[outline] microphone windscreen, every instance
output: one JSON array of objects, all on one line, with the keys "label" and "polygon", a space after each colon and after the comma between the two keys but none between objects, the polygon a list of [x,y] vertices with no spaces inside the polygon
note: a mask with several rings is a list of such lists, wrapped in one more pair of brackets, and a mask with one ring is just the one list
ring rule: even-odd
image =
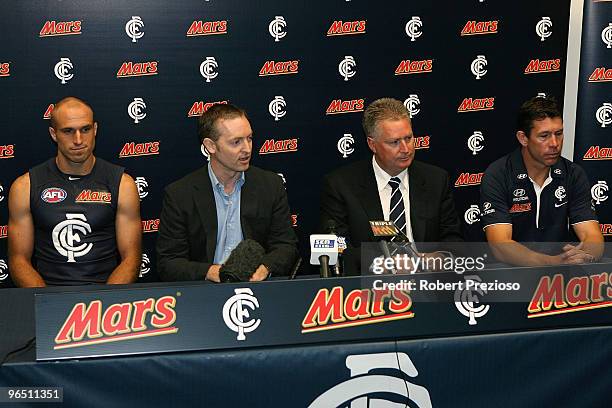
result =
[{"label": "microphone windscreen", "polygon": [[262,262],[265,254],[264,248],[257,242],[251,239],[247,239],[240,242],[236,248],[231,253],[227,260],[220,268],[220,278],[221,282],[241,282],[248,281],[253,274]]}]

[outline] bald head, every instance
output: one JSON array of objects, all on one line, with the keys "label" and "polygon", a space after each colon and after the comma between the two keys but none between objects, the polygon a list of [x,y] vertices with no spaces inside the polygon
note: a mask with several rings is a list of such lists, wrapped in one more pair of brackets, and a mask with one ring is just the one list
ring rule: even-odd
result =
[{"label": "bald head", "polygon": [[78,98],[74,97],[66,97],[61,100],[55,104],[50,116],[50,124],[52,128],[57,129],[57,119],[59,114],[61,110],[67,108],[82,107],[86,107],[91,113],[93,119],[93,110],[90,105],[86,102]]}]

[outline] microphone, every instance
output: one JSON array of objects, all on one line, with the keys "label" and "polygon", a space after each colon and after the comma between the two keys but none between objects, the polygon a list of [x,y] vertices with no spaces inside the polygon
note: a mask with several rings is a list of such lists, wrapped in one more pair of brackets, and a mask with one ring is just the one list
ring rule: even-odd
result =
[{"label": "microphone", "polygon": [[342,255],[344,251],[347,247],[346,240],[344,236],[339,236],[336,231],[336,222],[332,219],[328,219],[328,225],[327,232],[333,235],[337,235],[338,249],[338,259],[335,265],[332,269],[332,273],[334,277],[341,277],[342,275],[341,265],[342,261]]},{"label": "microphone", "polygon": [[330,277],[329,265],[336,265],[338,258],[338,240],[336,234],[314,234],[310,236],[310,244],[311,252],[310,265],[320,265],[320,275],[324,278]]},{"label": "microphone", "polygon": [[[393,255],[390,253],[388,241],[399,243],[402,249],[406,250],[413,258],[419,258],[420,254],[415,249],[409,238],[403,231],[399,229],[393,221],[370,221],[371,228],[374,236],[382,238],[379,244],[385,257],[389,258]],[[398,249],[397,248],[393,251],[396,253]]]},{"label": "microphone", "polygon": [[232,252],[224,264],[221,266],[219,275],[221,282],[243,282],[248,281],[253,274],[262,263],[265,252],[264,248],[257,242],[251,239],[247,239],[240,242]]}]

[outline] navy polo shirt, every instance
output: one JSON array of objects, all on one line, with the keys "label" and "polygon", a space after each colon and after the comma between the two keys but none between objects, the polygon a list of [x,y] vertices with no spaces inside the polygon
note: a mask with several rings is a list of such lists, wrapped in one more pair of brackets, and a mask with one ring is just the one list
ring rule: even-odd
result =
[{"label": "navy polo shirt", "polygon": [[591,200],[589,181],[583,169],[577,165],[562,157],[550,169],[550,181],[542,190],[538,199],[534,186],[527,173],[520,148],[492,163],[486,170],[481,183],[480,197],[481,205],[481,217],[483,228],[496,224],[512,224],[512,240],[519,242],[565,242],[577,240],[574,231],[568,226],[587,221],[597,221],[595,210]]}]

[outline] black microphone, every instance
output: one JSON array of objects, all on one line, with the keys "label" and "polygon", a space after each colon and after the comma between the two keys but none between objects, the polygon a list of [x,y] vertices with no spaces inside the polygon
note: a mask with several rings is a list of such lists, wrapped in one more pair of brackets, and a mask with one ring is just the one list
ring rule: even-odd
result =
[{"label": "black microphone", "polygon": [[221,266],[219,275],[221,282],[242,282],[249,281],[250,278],[262,263],[265,253],[264,248],[257,242],[251,239],[247,239],[240,242],[232,252],[224,264]]}]

